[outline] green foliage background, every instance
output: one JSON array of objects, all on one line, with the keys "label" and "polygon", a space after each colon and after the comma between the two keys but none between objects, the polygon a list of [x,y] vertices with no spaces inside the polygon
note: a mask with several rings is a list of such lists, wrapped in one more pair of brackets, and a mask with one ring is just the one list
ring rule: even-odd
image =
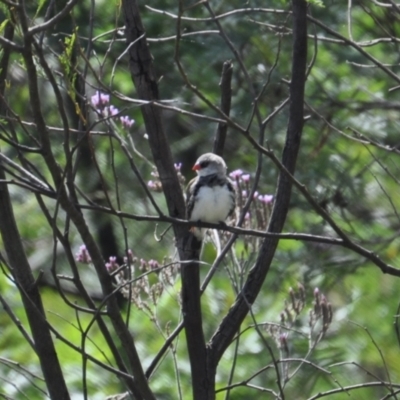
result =
[{"label": "green foliage background", "polygon": [[[320,39],[309,39],[309,61],[311,66],[306,85],[306,107],[309,117],[305,125],[296,176],[351,238],[377,254],[390,265],[399,266],[400,239],[399,153],[370,145],[369,141],[392,147],[399,144],[399,91],[390,91],[397,83],[354,48],[329,35],[321,27],[310,24],[308,33]],[[335,316],[326,336],[309,358],[320,370],[309,364],[303,365],[285,388],[286,398],[300,400],[335,388],[371,381],[400,382],[399,338],[394,329],[399,311],[399,279],[384,274],[372,263],[346,249],[317,243],[282,240],[261,294],[253,308],[257,323],[278,323],[290,288],[302,282],[307,294],[306,308],[296,326],[305,336],[293,332],[289,337],[290,358],[301,358],[307,355],[308,311],[312,306],[314,288],[318,287],[332,305]],[[291,18],[283,13],[252,11],[232,14],[220,21],[248,70],[252,88],[212,21],[181,21],[184,34],[207,30],[211,32],[183,37],[179,48],[180,59],[190,81],[215,105],[220,98],[219,80],[223,62],[232,58],[234,67],[231,118],[246,126],[253,109],[252,89],[258,94],[276,64],[259,105],[263,119],[287,98],[291,65]],[[158,74],[161,98],[170,104],[198,114],[217,117],[184,83],[174,63],[176,20],[148,7],[177,14],[177,6],[161,0],[142,5],[142,17]],[[93,50],[87,57],[99,80],[91,73],[87,84],[88,98],[99,86],[135,98],[126,56],[116,63],[125,48],[119,2],[97,1],[93,18]],[[11,360],[38,376],[42,374],[35,355],[6,313],[0,313],[0,391],[17,399],[43,399],[43,382],[24,373]],[[26,190],[10,185],[17,222],[36,276],[42,269],[48,275],[54,256],[58,273],[68,274],[68,265],[61,248],[54,248],[52,231],[37,208],[36,198]],[[398,74],[399,68],[398,42],[367,43],[378,38],[399,35],[398,15],[372,3],[356,2],[351,10],[353,40],[366,45],[362,49]],[[180,319],[178,276],[175,283],[165,291],[156,306],[148,301],[151,311],[131,307],[131,326],[146,368]],[[121,210],[135,214],[155,214],[122,153],[105,135],[94,138],[97,161],[115,202],[114,184],[117,175]],[[168,110],[164,114],[166,128],[176,162],[183,162],[183,173],[188,180],[193,176],[190,168],[197,156],[212,149],[216,123]],[[80,69],[86,68],[84,57],[89,29],[90,1],[77,3],[71,17],[63,19],[47,37],[46,56],[61,73],[59,82],[66,96],[74,78],[72,72],[61,67],[60,56],[67,57],[64,66],[68,66],[68,40],[75,31],[82,53],[76,63]],[[179,381],[170,351],[150,381],[158,399],[177,399],[180,384],[184,400],[191,397],[189,362],[182,333],[176,345]],[[154,229],[160,232],[168,225],[125,220],[129,246],[138,258],[162,260],[174,254],[172,233],[168,233],[160,244],[154,239]],[[271,357],[254,326],[250,315],[244,324],[232,383],[240,382],[271,362]],[[234,301],[235,295],[228,273],[233,267],[228,261],[215,276],[203,299],[205,333],[208,338]],[[74,344],[81,345],[79,326],[90,324],[90,316],[73,312],[54,289],[44,286],[41,290],[50,323]],[[331,236],[333,230],[313,210],[301,194],[295,189],[285,231]],[[28,121],[31,117],[24,65],[18,55],[14,53],[7,98],[15,114]],[[230,170],[239,168],[254,175],[258,155],[248,141],[237,132],[230,129],[224,157]],[[336,32],[348,38],[347,7],[344,2],[333,1],[321,6],[310,4],[310,14]],[[55,337],[58,352],[71,393],[79,399],[82,394],[82,357]],[[89,362],[87,379],[89,399],[101,399],[124,390],[113,374]],[[112,97],[112,103],[137,121],[131,133],[137,150],[151,160],[139,106]],[[266,128],[264,143],[280,155],[283,147],[288,113],[287,106]],[[0,291],[25,328],[27,323],[17,290],[4,274],[0,274]],[[51,88],[44,77],[41,81],[42,104],[48,124],[56,128],[61,123]],[[91,355],[107,363],[110,355],[97,328],[92,326],[86,346]],[[259,189],[260,193],[274,194],[278,170],[265,158]],[[266,7],[265,2],[211,1],[217,15],[248,7]],[[334,398],[376,399],[385,396],[387,389],[374,387],[328,396]],[[218,389],[227,384],[235,355],[233,344],[221,362],[217,375]],[[262,394],[255,388],[242,386],[231,391],[229,399],[273,398],[271,394]],[[277,390],[275,372],[271,367],[251,381],[253,385]],[[82,277],[93,292],[99,291],[94,270],[82,264]],[[62,148],[62,132],[52,131],[53,148],[61,165],[65,164]],[[125,248],[123,227],[115,217],[112,222],[122,256]],[[94,177],[82,174],[78,179],[84,192],[94,191]],[[46,179],[50,177],[40,158],[33,154],[28,157]],[[199,6],[188,10],[187,17],[208,18],[206,9]],[[152,179],[150,165],[136,158],[141,173],[146,180]],[[87,213],[93,231],[102,223],[102,215]],[[279,359],[277,344],[262,326],[263,336]],[[211,264],[216,253],[209,244],[204,253],[204,261]],[[290,10],[289,2],[273,1],[268,8]],[[0,150],[12,158],[17,156],[6,142],[0,141]],[[29,5],[37,23],[43,18],[44,8],[37,10]],[[71,235],[74,252],[78,250],[80,240],[72,228]],[[22,130],[17,133],[22,144],[32,145]],[[250,266],[256,255],[244,252],[244,261]],[[257,125],[251,124],[249,133],[257,138]],[[163,207],[163,194],[154,194],[158,204]],[[58,220],[62,227],[65,216],[58,210]],[[293,371],[299,362],[293,361],[289,366]],[[236,255],[241,256],[241,246],[238,242]],[[80,303],[81,299],[69,295],[71,300]],[[216,397],[225,400],[225,391]],[[209,270],[205,264],[202,276]]]}]

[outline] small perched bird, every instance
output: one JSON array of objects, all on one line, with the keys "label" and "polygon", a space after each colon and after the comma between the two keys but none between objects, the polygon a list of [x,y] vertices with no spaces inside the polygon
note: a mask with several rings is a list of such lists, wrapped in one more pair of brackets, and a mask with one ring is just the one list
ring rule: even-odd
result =
[{"label": "small perched bird", "polygon": [[[234,212],[235,206],[235,190],[232,181],[226,176],[227,168],[225,162],[220,156],[212,153],[206,153],[199,157],[192,169],[197,172],[197,177],[190,181],[187,190],[187,218],[191,221],[201,221],[211,223],[216,223],[223,222]],[[199,239],[203,239],[206,229],[191,228],[191,232]]]}]

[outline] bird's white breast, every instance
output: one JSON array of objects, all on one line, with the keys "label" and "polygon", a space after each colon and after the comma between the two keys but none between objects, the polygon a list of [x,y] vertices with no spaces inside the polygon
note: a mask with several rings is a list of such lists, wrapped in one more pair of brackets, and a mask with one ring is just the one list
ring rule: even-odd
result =
[{"label": "bird's white breast", "polygon": [[226,186],[221,186],[218,185],[214,186],[204,186],[199,189],[190,219],[191,220],[196,221],[200,220],[204,222],[217,223],[221,221],[225,221],[232,206],[233,199],[232,198],[232,193],[228,190]]}]

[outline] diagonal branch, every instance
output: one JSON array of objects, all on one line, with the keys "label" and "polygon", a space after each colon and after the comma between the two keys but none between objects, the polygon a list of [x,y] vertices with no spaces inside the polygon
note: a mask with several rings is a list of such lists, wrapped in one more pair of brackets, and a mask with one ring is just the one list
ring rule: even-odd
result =
[{"label": "diagonal branch", "polygon": [[[185,214],[185,206],[177,175],[173,163],[173,158],[171,152],[163,126],[161,110],[149,102],[141,107],[152,153],[163,187],[170,216],[183,217]],[[129,47],[129,63],[131,76],[137,90],[138,96],[141,100],[153,101],[157,101],[159,98],[157,81],[151,56],[145,36],[145,32],[142,24],[138,6],[135,0],[124,0],[123,6],[126,22],[126,31],[127,43]],[[144,36],[141,40],[137,40],[140,36]],[[130,44],[136,41],[134,45]]]},{"label": "diagonal branch", "polygon": [[[307,3],[303,0],[293,0],[293,48],[292,73],[290,89],[290,110],[285,146],[282,157],[282,163],[292,174],[295,170],[296,160],[300,145],[303,123],[303,115],[304,93],[306,75],[307,53]],[[217,365],[249,311],[249,307],[253,304],[260,290],[268,272],[279,240],[275,238],[265,238],[254,268],[250,271],[247,281],[227,315],[222,322],[211,339],[209,345],[210,361]],[[292,183],[289,177],[282,170],[279,177],[275,203],[268,231],[278,233],[282,231],[288,211],[291,195]]]},{"label": "diagonal branch", "polygon": [[[16,222],[9,192],[7,185],[1,185],[0,190],[0,231],[6,252],[18,287],[21,293],[22,300],[29,323],[36,350],[51,399],[68,400],[70,397],[51,335],[48,327],[44,309],[40,293],[24,250],[19,231]],[[3,99],[6,75],[8,71],[10,53],[8,48],[5,48],[0,64],[0,114],[5,113],[6,108]],[[10,22],[5,26],[5,34],[11,41],[14,34],[14,28]],[[4,169],[0,167],[0,180],[5,179]]]},{"label": "diagonal branch", "polygon": [[[214,387],[208,383],[205,340],[203,335],[200,297],[199,258],[201,243],[194,238],[183,225],[173,225],[180,261],[190,260],[190,262],[181,264],[182,284],[182,309],[192,376],[192,382],[194,399],[203,399],[208,398],[209,391],[214,394]],[[162,120],[161,109],[152,104],[145,104],[141,108],[154,161],[158,170],[170,216],[184,219],[185,213],[185,204],[176,172],[173,163],[173,159],[164,129]],[[136,0],[124,0],[123,3],[129,59],[130,72],[137,91],[140,100],[154,101],[159,99],[158,88],[151,54],[146,40],[138,5]],[[143,39],[139,40],[142,35]]]}]

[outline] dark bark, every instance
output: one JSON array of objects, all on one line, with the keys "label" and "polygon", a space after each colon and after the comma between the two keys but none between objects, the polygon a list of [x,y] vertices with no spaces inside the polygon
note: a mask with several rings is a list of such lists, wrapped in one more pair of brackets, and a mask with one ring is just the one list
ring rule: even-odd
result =
[{"label": "dark bark", "polygon": [[[191,368],[193,399],[213,399],[215,396],[214,391],[215,373],[214,369],[210,370],[208,367],[206,347],[202,323],[200,282],[199,265],[197,261],[191,261],[186,264],[181,264],[182,287],[181,291],[182,305],[182,311],[188,351]],[[198,260],[201,247],[201,242],[196,239],[193,235],[189,235],[188,241],[180,253],[183,260]]]},{"label": "dark bark", "polygon": [[[220,83],[221,93],[221,102],[220,107],[225,115],[229,116],[231,107],[232,92],[231,83],[233,70],[232,61],[225,61],[223,66]],[[221,156],[222,157],[225,146],[225,142],[227,134],[228,128],[227,124],[219,123],[218,126],[213,146],[213,152]]]},{"label": "dark bark", "polygon": [[[154,161],[158,170],[165,194],[170,215],[176,217],[185,218],[185,206],[177,175],[173,163],[173,159],[163,125],[161,109],[155,106],[150,103],[141,107],[152,153]],[[145,32],[141,20],[138,5],[135,0],[124,0],[123,7],[125,16],[127,44],[130,45],[129,54],[129,64],[131,75],[137,91],[138,97],[143,100],[151,101],[159,99],[157,80],[152,61],[152,57],[146,40],[144,36]],[[178,236],[182,237],[183,227],[177,227],[181,234]],[[134,45],[131,44],[136,41]]]},{"label": "dark bark", "polygon": [[[49,391],[51,399],[70,399],[62,372],[49,329],[42,303],[40,294],[27,259],[24,250],[15,220],[10,198],[6,185],[0,185],[0,230],[9,263],[13,269],[12,273],[21,294],[22,299],[32,333],[36,352],[39,358],[44,377]],[[4,171],[0,168],[0,179],[5,179]]]}]

